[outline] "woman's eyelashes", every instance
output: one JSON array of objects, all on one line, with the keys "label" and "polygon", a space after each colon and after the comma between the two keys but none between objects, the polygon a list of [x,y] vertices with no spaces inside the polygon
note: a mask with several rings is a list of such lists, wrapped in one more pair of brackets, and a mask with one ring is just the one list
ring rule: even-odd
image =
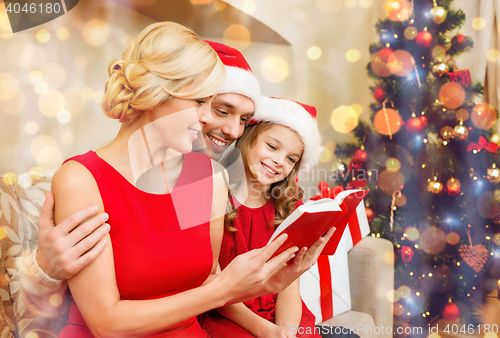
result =
[{"label": "woman's eyelashes", "polygon": [[292,164],[295,164],[296,162],[294,158],[292,157],[288,157],[288,161]]},{"label": "woman's eyelashes", "polygon": [[203,106],[204,103],[205,105],[206,101],[204,100],[196,100],[196,102],[200,105],[198,106]]},{"label": "woman's eyelashes", "polygon": [[268,146],[271,150],[276,151],[277,149],[278,148],[273,145],[268,143],[267,146],[268,144]]}]

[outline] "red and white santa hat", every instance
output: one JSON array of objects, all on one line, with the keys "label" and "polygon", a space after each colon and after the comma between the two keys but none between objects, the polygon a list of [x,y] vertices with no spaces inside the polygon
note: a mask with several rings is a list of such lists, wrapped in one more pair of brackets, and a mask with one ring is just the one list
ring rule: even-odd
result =
[{"label": "red and white santa hat", "polygon": [[215,50],[225,66],[226,74],[226,80],[223,87],[219,90],[218,94],[231,93],[241,94],[251,99],[256,107],[258,106],[261,98],[261,92],[260,85],[257,79],[254,75],[249,65],[241,53],[236,49],[220,43],[207,40],[203,40],[206,42]]},{"label": "red and white santa hat", "polygon": [[286,99],[277,98],[262,96],[259,107],[250,124],[252,124],[264,121],[282,125],[287,127],[296,132],[304,144],[304,149],[301,160],[301,165],[299,169],[299,175],[308,171],[318,163],[320,153],[324,149],[321,145],[321,135],[318,128],[316,119],[317,113],[316,107]]}]

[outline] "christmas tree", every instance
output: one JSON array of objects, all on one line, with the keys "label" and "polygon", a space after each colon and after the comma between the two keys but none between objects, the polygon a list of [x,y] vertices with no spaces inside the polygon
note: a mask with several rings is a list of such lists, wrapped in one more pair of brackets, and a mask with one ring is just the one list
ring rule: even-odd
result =
[{"label": "christmas tree", "polygon": [[477,325],[479,319],[475,311],[483,305],[487,297],[496,296],[500,283],[500,188],[497,184],[500,180],[500,171],[495,164],[500,162],[497,152],[500,138],[492,129],[497,119],[498,112],[488,104],[476,104],[479,95],[483,93],[482,83],[472,83],[468,69],[460,69],[453,57],[471,49],[474,41],[458,31],[466,20],[464,11],[451,9],[452,0],[389,0],[386,4],[387,18],[378,21],[376,28],[381,39],[370,46],[371,60],[367,67],[368,75],[374,79],[374,86],[370,88],[374,98],[371,108],[371,124],[361,122],[353,131],[356,141],[337,145],[336,154],[339,159],[337,166],[344,176],[337,182],[328,182],[353,187],[365,187],[371,190],[365,202],[373,236],[389,239],[394,243],[396,256],[395,269],[394,313],[398,319],[411,325],[425,327],[439,319]]}]

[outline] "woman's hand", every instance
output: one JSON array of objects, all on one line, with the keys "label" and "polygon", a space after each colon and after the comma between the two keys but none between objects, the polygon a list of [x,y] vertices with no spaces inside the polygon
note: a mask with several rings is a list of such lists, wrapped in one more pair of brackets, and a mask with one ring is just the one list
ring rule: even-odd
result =
[{"label": "woman's hand", "polygon": [[275,325],[276,324],[270,324],[272,325],[268,331],[266,332],[261,336],[258,338],[294,338],[297,336],[292,333],[290,329],[287,329],[283,327]]}]

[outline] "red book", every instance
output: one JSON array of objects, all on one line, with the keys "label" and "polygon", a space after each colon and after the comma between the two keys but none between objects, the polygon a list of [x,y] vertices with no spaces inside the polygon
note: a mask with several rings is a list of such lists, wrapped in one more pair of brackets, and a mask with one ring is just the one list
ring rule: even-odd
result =
[{"label": "red book", "polygon": [[275,238],[284,233],[287,233],[289,237],[285,242],[275,253],[273,257],[293,246],[302,247],[310,247],[320,237],[332,227],[337,227],[334,234],[327,245],[323,250],[323,254],[333,255],[336,249],[350,218],[356,210],[357,205],[361,202],[368,192],[361,190],[346,190],[338,194],[333,200],[328,198],[313,201],[309,201],[305,204],[300,206],[280,224],[269,241],[270,244]]}]

